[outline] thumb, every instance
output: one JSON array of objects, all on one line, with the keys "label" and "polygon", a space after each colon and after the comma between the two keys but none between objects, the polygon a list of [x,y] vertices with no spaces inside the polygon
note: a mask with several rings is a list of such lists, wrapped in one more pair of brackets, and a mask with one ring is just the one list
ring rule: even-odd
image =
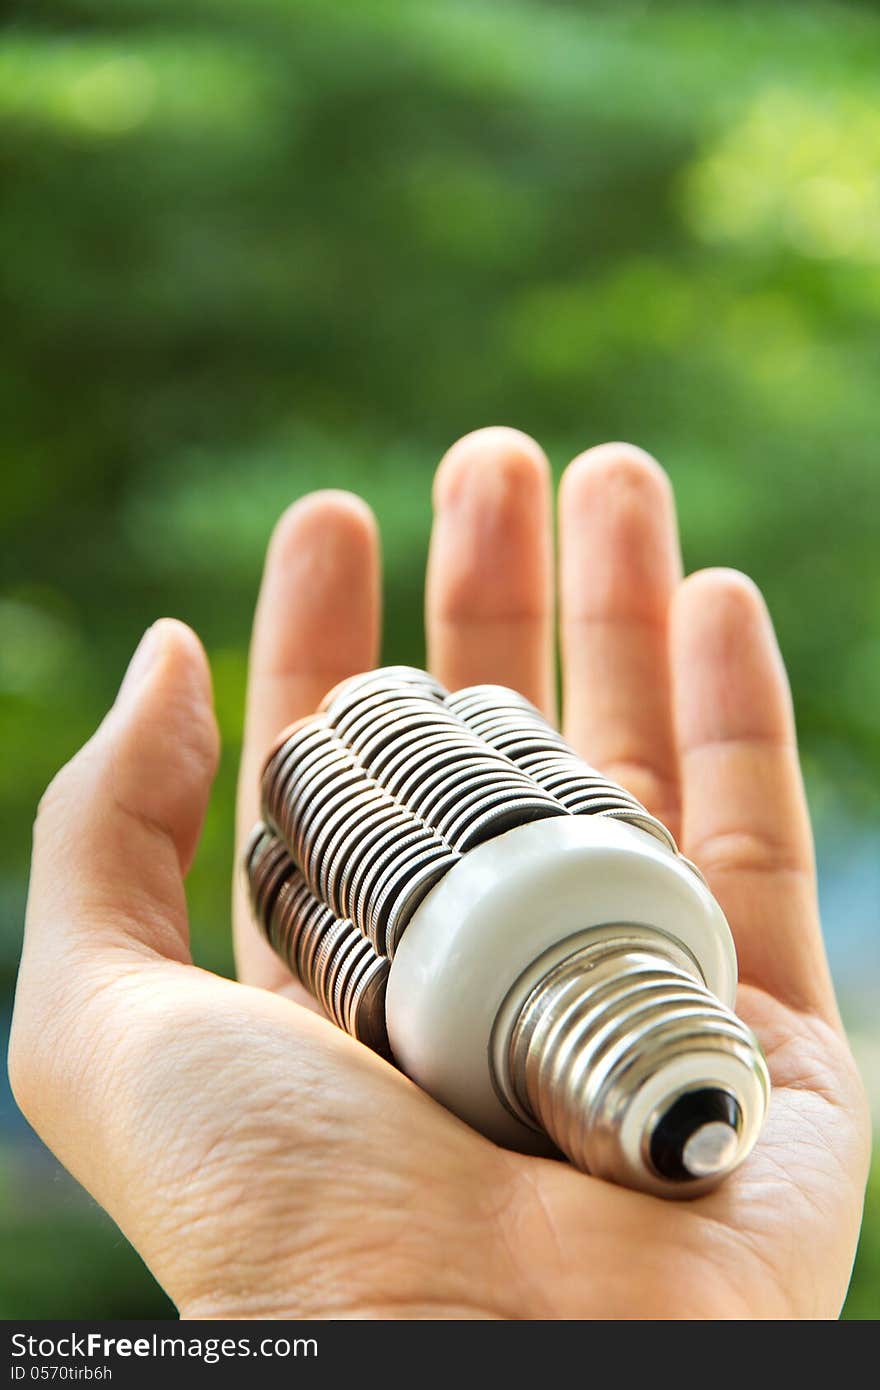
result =
[{"label": "thumb", "polygon": [[18,1005],[33,989],[45,993],[52,980],[73,968],[82,979],[96,963],[103,973],[127,954],[156,954],[180,960],[189,959],[187,916],[182,878],[194,854],[217,761],[218,743],[207,660],[195,633],[175,620],[163,620],[148,629],[133,658],[114,705],[91,740],[56,776],[41,802],[37,817]]}]

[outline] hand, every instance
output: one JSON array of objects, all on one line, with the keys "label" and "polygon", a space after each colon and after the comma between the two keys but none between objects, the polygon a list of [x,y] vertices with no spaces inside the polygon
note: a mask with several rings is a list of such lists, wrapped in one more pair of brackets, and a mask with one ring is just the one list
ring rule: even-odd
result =
[{"label": "hand", "polygon": [[[768,1123],[753,1156],[712,1196],[676,1204],[588,1178],[562,1163],[503,1152],[441,1108],[401,1074],[298,1002],[302,992],[256,932],[236,874],[235,935],[241,984],[210,975],[190,962],[183,878],[193,855],[218,753],[206,658],[191,631],[169,620],[150,629],[100,730],[53,782],[40,807],[9,1066],[16,1097],[35,1128],[127,1234],[185,1317],[834,1317],[845,1294],[858,1233],[868,1154],[866,1103],[838,1018],[818,921],[812,850],[784,669],[762,599],[747,578],[720,570],[681,578],[672,494],[661,468],[635,448],[612,444],[585,453],[568,468],[560,492],[560,597],[566,734],[590,760],[634,791],[673,831],[707,876],[735,932],[742,980],[737,1007],[763,1040],[775,1086]],[[428,575],[427,630],[431,668],[450,686],[486,680],[516,686],[548,712],[553,708],[553,588],[548,467],[537,445],[517,432],[495,428],[462,439],[443,460],[435,485],[436,516]],[[378,544],[369,511],[354,497],[325,492],[300,501],[281,519],[271,543],[254,627],[238,836],[256,819],[258,769],[274,736],[342,677],[378,663]]]}]

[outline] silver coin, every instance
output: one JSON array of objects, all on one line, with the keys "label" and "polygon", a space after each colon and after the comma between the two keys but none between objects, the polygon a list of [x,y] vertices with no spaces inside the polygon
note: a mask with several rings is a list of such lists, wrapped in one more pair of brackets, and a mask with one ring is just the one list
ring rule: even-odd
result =
[{"label": "silver coin", "polygon": [[311,895],[301,875],[298,880],[292,878],[283,885],[276,900],[270,924],[271,941],[277,952],[296,974],[296,951],[299,928],[311,901]]},{"label": "silver coin", "polygon": [[573,777],[553,777],[553,793],[561,798],[565,796],[577,795],[589,798],[605,799],[622,806],[628,806],[634,809],[645,810],[636,798],[611,782],[591,779],[584,779]]},{"label": "silver coin", "polygon": [[422,668],[399,664],[377,668],[379,675],[386,679],[402,682],[420,689],[427,689],[441,701],[449,692],[434,675]]},{"label": "silver coin", "polygon": [[548,735],[526,732],[521,729],[486,734],[487,744],[519,765],[524,766],[525,759],[542,755],[548,755],[561,750],[562,745]]},{"label": "silver coin", "polygon": [[500,794],[493,805],[491,797],[487,804],[469,808],[446,832],[446,838],[462,854],[486,840],[516,827],[536,820],[565,815],[566,809],[549,798],[524,796],[519,800],[511,800],[506,794]]},{"label": "silver coin", "polygon": [[274,902],[282,885],[295,871],[295,867],[287,854],[276,858],[258,885],[254,903],[254,915],[261,925],[270,922]]},{"label": "silver coin", "polygon": [[382,922],[384,954],[392,957],[399,941],[411,918],[425,896],[460,860],[460,855],[450,849],[444,854],[428,854],[418,863],[413,863],[402,887],[398,885],[391,901],[377,905],[377,921]]},{"label": "silver coin", "polygon": [[[352,750],[360,763],[371,772],[379,766],[411,735],[428,732],[431,728],[438,729],[444,727],[425,718],[424,714],[402,711],[393,717],[370,721],[370,725],[357,735],[346,731],[339,735]],[[449,725],[450,732],[455,728]]]},{"label": "silver coin", "polygon": [[[678,854],[677,844],[672,834],[660,820],[646,812],[640,813],[627,810],[612,810],[605,813],[608,818],[620,819],[648,832]],[[689,867],[705,882],[703,876],[692,862],[680,856]]]},{"label": "silver coin", "polygon": [[277,851],[279,844],[278,838],[270,828],[264,822],[259,821],[248,838],[244,848],[242,858],[243,866],[248,874],[253,877],[259,877],[266,860]]},{"label": "silver coin", "polygon": [[310,892],[289,904],[289,923],[287,935],[288,949],[295,972],[304,982],[308,982],[307,962],[312,942],[316,935],[320,936],[326,923],[328,909]]},{"label": "silver coin", "polygon": [[268,913],[264,901],[267,889],[280,866],[283,871],[285,862],[290,862],[285,850],[280,841],[263,827],[258,835],[252,834],[245,848],[245,869],[250,902],[254,917],[258,924],[265,929]]},{"label": "silver coin", "polygon": [[332,731],[326,719],[321,714],[300,720],[281,736],[265,761],[264,774],[276,775],[281,766],[292,760],[306,756],[315,743],[333,737]]},{"label": "silver coin", "polygon": [[469,727],[479,732],[479,736],[492,743],[497,738],[515,735],[545,740],[555,746],[568,746],[559,731],[542,718],[533,718],[523,711],[485,711],[478,715],[474,714],[469,715],[462,721]]},{"label": "silver coin", "polygon": [[360,978],[373,962],[380,959],[366,938],[358,935],[358,944],[347,955],[343,966],[337,973],[334,985],[334,1010],[340,1021],[340,1026],[347,1032],[352,1033],[350,1001]]},{"label": "silver coin", "polygon": [[314,994],[329,1015],[333,1017],[332,998],[330,979],[334,968],[345,954],[346,944],[350,942],[352,932],[356,932],[353,924],[343,919],[337,919],[332,916],[317,949],[313,965]]},{"label": "silver coin", "polygon": [[359,882],[372,859],[387,839],[398,838],[412,829],[414,824],[412,816],[403,808],[390,805],[383,811],[368,819],[358,826],[355,841],[349,839],[336,850],[334,864],[331,870],[336,905],[335,909],[343,915],[352,916]]},{"label": "silver coin", "polygon": [[244,868],[249,896],[253,912],[259,918],[260,914],[259,895],[266,876],[277,859],[279,842],[275,836],[270,833],[262,836],[254,843],[246,847]]},{"label": "silver coin", "polygon": [[[309,913],[316,905],[303,880],[295,884],[291,879],[289,888],[283,890],[276,902],[272,925],[272,933],[277,945],[278,954],[285,960],[292,973],[299,978],[299,969],[297,954],[300,935]],[[306,886],[306,893],[300,890]]]},{"label": "silver coin", "polygon": [[338,736],[347,743],[363,735],[378,721],[392,717],[396,714],[400,716],[418,714],[428,718],[433,711],[441,718],[451,718],[444,705],[429,695],[405,686],[383,689],[376,688],[361,694],[356,702],[349,704],[344,711],[334,712],[331,723]]},{"label": "silver coin", "polygon": [[591,774],[585,770],[581,770],[570,760],[566,761],[555,759],[525,764],[522,769],[526,775],[544,785],[559,780],[575,781],[584,786],[608,787],[608,781],[600,776]]},{"label": "silver coin", "polygon": [[557,796],[561,790],[580,791],[586,794],[600,794],[606,796],[612,794],[610,784],[603,779],[588,778],[579,776],[576,771],[563,768],[531,775],[533,780],[546,790]]},{"label": "silver coin", "polygon": [[299,784],[314,773],[315,768],[332,757],[345,757],[345,751],[333,735],[325,731],[321,738],[314,738],[307,749],[300,748],[292,752],[289,758],[279,763],[275,776],[265,783],[265,796],[270,798],[277,804],[281,804],[295,793]]},{"label": "silver coin", "polygon": [[558,740],[562,737],[557,730],[541,718],[534,718],[525,710],[484,706],[480,708],[461,708],[452,710],[467,726],[485,737],[487,733],[502,735],[516,731]]},{"label": "silver coin", "polygon": [[315,977],[315,964],[321,944],[334,920],[328,909],[323,904],[317,903],[317,911],[307,913],[307,919],[304,923],[298,943],[297,958],[300,978],[312,994],[317,997]]},{"label": "silver coin", "polygon": [[[620,801],[616,798],[609,796],[580,794],[576,792],[560,794],[558,798],[573,815],[594,815],[622,809]],[[636,808],[626,808],[631,813],[635,813]]]},{"label": "silver coin", "polygon": [[389,968],[388,960],[376,956],[359,977],[348,1006],[349,1032],[379,1055],[391,1059],[391,1052],[387,1031],[385,1011],[385,999]]},{"label": "silver coin", "polygon": [[279,953],[286,962],[293,975],[302,980],[298,955],[300,941],[303,930],[308,922],[310,912],[315,910],[314,900],[310,896],[304,899],[292,893],[278,902],[278,922],[275,932],[279,945]]},{"label": "silver coin", "polygon": [[[335,987],[334,1002],[343,1028],[353,1036],[358,1036],[355,1008],[359,993],[365,984],[367,977],[380,975],[387,980],[388,962],[378,955],[366,938],[360,937],[360,944],[349,953],[344,970],[339,972]],[[384,1019],[384,1001],[383,997],[383,1023]]]},{"label": "silver coin", "polygon": [[447,693],[444,687],[426,672],[414,668],[399,666],[390,666],[349,678],[328,694],[321,703],[321,710],[332,722],[349,708],[371,694],[381,692],[392,697],[404,692],[426,694],[441,703]]},{"label": "silver coin", "polygon": [[306,790],[324,770],[334,767],[347,767],[351,761],[350,755],[335,742],[331,744],[316,747],[311,756],[289,775],[264,786],[264,807],[272,823],[282,827],[285,820],[289,821],[295,809],[307,794]]},{"label": "silver coin", "polygon": [[256,862],[261,854],[274,837],[264,821],[257,821],[246,840],[242,853],[241,862],[246,874],[250,873],[252,862]]},{"label": "silver coin", "polygon": [[400,720],[430,720],[434,714],[443,719],[451,719],[444,707],[427,697],[414,696],[404,690],[397,698],[390,698],[384,694],[371,695],[352,708],[333,726],[339,738],[351,746],[358,740],[368,738],[373,731],[385,724]]},{"label": "silver coin", "polygon": [[455,810],[470,804],[474,798],[494,792],[505,793],[512,797],[523,795],[541,796],[541,790],[516,773],[515,769],[488,769],[478,766],[456,776],[447,776],[438,782],[435,778],[429,793],[423,798],[419,798],[419,814],[430,824],[436,827],[440,834],[445,834],[445,823],[450,814],[455,814]]},{"label": "silver coin", "polygon": [[437,849],[438,839],[422,827],[415,830],[396,837],[383,851],[381,845],[365,867],[365,872],[352,887],[356,895],[352,916],[357,925],[369,938],[376,949],[381,953],[382,945],[371,930],[369,907],[381,891],[386,875],[401,870],[412,856],[430,848]]},{"label": "silver coin", "polygon": [[472,755],[473,742],[466,733],[457,735],[433,730],[403,740],[387,749],[387,756],[376,761],[371,774],[392,794],[406,798],[400,788],[406,785],[407,778],[414,776],[423,766],[440,767]]},{"label": "silver coin", "polygon": [[355,790],[341,798],[336,809],[329,814],[315,832],[311,850],[311,859],[320,897],[332,905],[333,891],[332,872],[335,864],[338,868],[338,848],[351,838],[353,829],[359,833],[365,821],[372,813],[387,808],[387,799],[378,787],[369,783],[365,788]]},{"label": "silver coin", "polygon": [[345,906],[347,886],[357,857],[367,855],[377,836],[393,825],[402,826],[409,823],[409,816],[402,808],[384,796],[362,806],[354,817],[340,819],[335,832],[325,847],[320,872],[321,894],[338,915],[349,916]]},{"label": "silver coin", "polygon": [[261,859],[258,875],[252,882],[253,886],[252,903],[256,920],[262,925],[269,922],[274,900],[284,881],[296,872],[296,868],[283,845],[277,842]]},{"label": "silver coin", "polygon": [[370,768],[387,745],[411,733],[432,728],[464,731],[463,727],[446,714],[442,706],[433,706],[428,700],[416,701],[408,700],[383,708],[361,710],[357,712],[357,718],[338,726],[338,735],[341,741],[353,751],[363,766]]},{"label": "silver coin", "polygon": [[302,784],[296,801],[288,800],[282,827],[298,861],[302,864],[308,878],[309,874],[306,868],[307,850],[323,817],[335,804],[340,795],[350,794],[364,785],[366,779],[364,773],[340,763],[326,768],[314,778]]},{"label": "silver coin", "polygon": [[607,783],[608,779],[601,773],[575,756],[560,750],[554,753],[526,754],[518,764],[531,775],[551,775],[554,771],[561,770],[575,774],[587,780]]},{"label": "silver coin", "polygon": [[[263,766],[261,774],[261,784],[266,786],[277,781],[282,768],[290,757],[295,756],[300,730],[296,732],[289,734],[280,739],[265,760]],[[304,726],[312,737],[315,726]]]},{"label": "silver coin", "polygon": [[359,705],[348,710],[335,727],[346,730],[346,737],[362,736],[378,721],[399,717],[417,716],[445,725],[454,722],[459,722],[443,703],[427,692],[406,688],[389,694],[375,693],[362,700]]},{"label": "silver coin", "polygon": [[[406,905],[410,902],[412,881],[423,869],[428,872],[436,870],[435,881],[447,871],[458,858],[448,847],[434,844],[415,844],[387,865],[385,871],[377,881],[364,903],[365,923],[368,935],[381,953],[385,953],[386,925],[392,912],[406,912]],[[414,900],[410,912],[416,906]]]},{"label": "silver coin", "polygon": [[476,704],[496,708],[514,708],[527,710],[539,718],[543,718],[536,706],[529,701],[524,695],[510,687],[489,683],[484,683],[461,688],[447,696],[447,702],[451,708],[458,709]]},{"label": "silver coin", "polygon": [[293,774],[313,753],[333,740],[333,735],[325,721],[315,720],[301,726],[275,750],[266,761],[261,779],[265,797],[272,794],[275,788],[280,796],[287,782]]},{"label": "silver coin", "polygon": [[452,722],[440,722],[421,713],[417,716],[403,715],[379,722],[374,720],[373,726],[361,739],[350,742],[360,762],[378,777],[404,748],[413,748],[433,737],[457,738],[465,743],[473,738],[463,726]]},{"label": "silver coin", "polygon": [[381,941],[372,929],[371,920],[372,909],[388,881],[408,864],[409,859],[430,850],[441,855],[445,848],[434,834],[423,827],[418,827],[377,843],[363,874],[353,881],[352,887],[354,892],[352,917],[381,954],[382,950]]},{"label": "silver coin", "polygon": [[[319,886],[322,857],[328,841],[337,831],[340,823],[351,824],[358,811],[382,801],[382,795],[379,789],[365,778],[351,778],[346,774],[324,790],[307,822],[302,826],[303,870],[311,881]],[[320,886],[315,890],[324,897]]]},{"label": "silver coin", "polygon": [[[433,806],[447,794],[450,788],[464,789],[475,781],[484,783],[498,777],[500,769],[475,758],[469,750],[461,755],[442,760],[433,760],[425,765],[412,768],[407,779],[396,793],[401,800],[412,807],[414,814],[425,820],[429,820]],[[499,765],[503,775],[508,776],[512,769],[505,770]]]},{"label": "silver coin", "polygon": [[345,994],[350,982],[356,977],[357,967],[364,959],[366,954],[375,955],[368,941],[364,938],[353,924],[349,922],[344,946],[335,952],[334,959],[326,974],[325,983],[326,1007],[340,1028],[348,1032],[344,1007]]}]

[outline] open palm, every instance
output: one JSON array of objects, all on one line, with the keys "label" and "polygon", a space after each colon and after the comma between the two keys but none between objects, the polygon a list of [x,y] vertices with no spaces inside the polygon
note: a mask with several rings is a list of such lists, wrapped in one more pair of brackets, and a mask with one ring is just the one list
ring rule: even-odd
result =
[{"label": "open palm", "polygon": [[[740,965],[739,1010],[763,1040],[774,1084],[770,1116],[753,1156],[717,1193],[675,1204],[584,1176],[562,1163],[505,1152],[467,1128],[395,1070],[322,1019],[256,931],[237,875],[234,929],[241,984],[204,973],[190,961],[183,877],[194,852],[218,752],[208,673],[201,647],[186,627],[166,620],[150,630],[100,731],[54,781],[41,806],[10,1058],[13,1088],[32,1124],[118,1222],[186,1316],[637,1317],[835,1316],[844,1297],[857,1237],[869,1150],[866,1104],[838,1018],[820,935],[811,845],[785,674],[764,605],[752,583],[736,573],[709,570],[682,581],[671,490],[661,468],[636,448],[609,444],[575,459],[560,486],[559,595],[565,735],[590,761],[627,786],[668,825],[708,878],[734,929]],[[554,583],[548,465],[536,444],[516,431],[492,428],[464,438],[446,456],[437,475],[427,606],[429,665],[448,687],[490,681],[516,687],[552,715],[554,702]],[[254,630],[238,824],[240,842],[256,817],[259,767],[280,728],[313,708],[332,684],[378,663],[379,569],[376,530],[366,506],[346,494],[320,493],[297,503],[281,520],[270,546]]]}]

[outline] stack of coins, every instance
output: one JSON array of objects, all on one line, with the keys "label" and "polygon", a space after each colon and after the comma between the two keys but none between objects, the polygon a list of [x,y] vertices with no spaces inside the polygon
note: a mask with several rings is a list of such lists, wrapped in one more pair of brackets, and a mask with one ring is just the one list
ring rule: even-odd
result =
[{"label": "stack of coins", "polygon": [[561,802],[507,757],[473,732],[444,700],[447,692],[425,673],[398,668],[345,682],[325,701],[324,714],[338,736],[372,778],[393,797],[441,835],[459,854],[505,831],[537,819],[565,814]]},{"label": "stack of coins", "polygon": [[286,731],[267,763],[263,776],[264,816],[288,848],[311,891],[338,916],[352,920],[380,955],[392,955],[400,935],[422,898],[459,858],[445,839],[375,781],[320,714],[301,721]]},{"label": "stack of coins", "polygon": [[673,850],[678,849],[671,834],[633,795],[582,760],[530,702],[516,692],[501,686],[483,685],[463,689],[447,697],[446,705],[490,746],[510,759],[526,774],[561,803],[570,813],[578,815],[595,814],[621,819],[651,834]]},{"label": "stack of coins", "polygon": [[253,911],[275,950],[338,1026],[382,1055],[390,1056],[385,1019],[385,994],[390,962],[377,954],[352,921],[337,918],[313,893],[282,842],[261,822],[253,831],[244,855]]}]

